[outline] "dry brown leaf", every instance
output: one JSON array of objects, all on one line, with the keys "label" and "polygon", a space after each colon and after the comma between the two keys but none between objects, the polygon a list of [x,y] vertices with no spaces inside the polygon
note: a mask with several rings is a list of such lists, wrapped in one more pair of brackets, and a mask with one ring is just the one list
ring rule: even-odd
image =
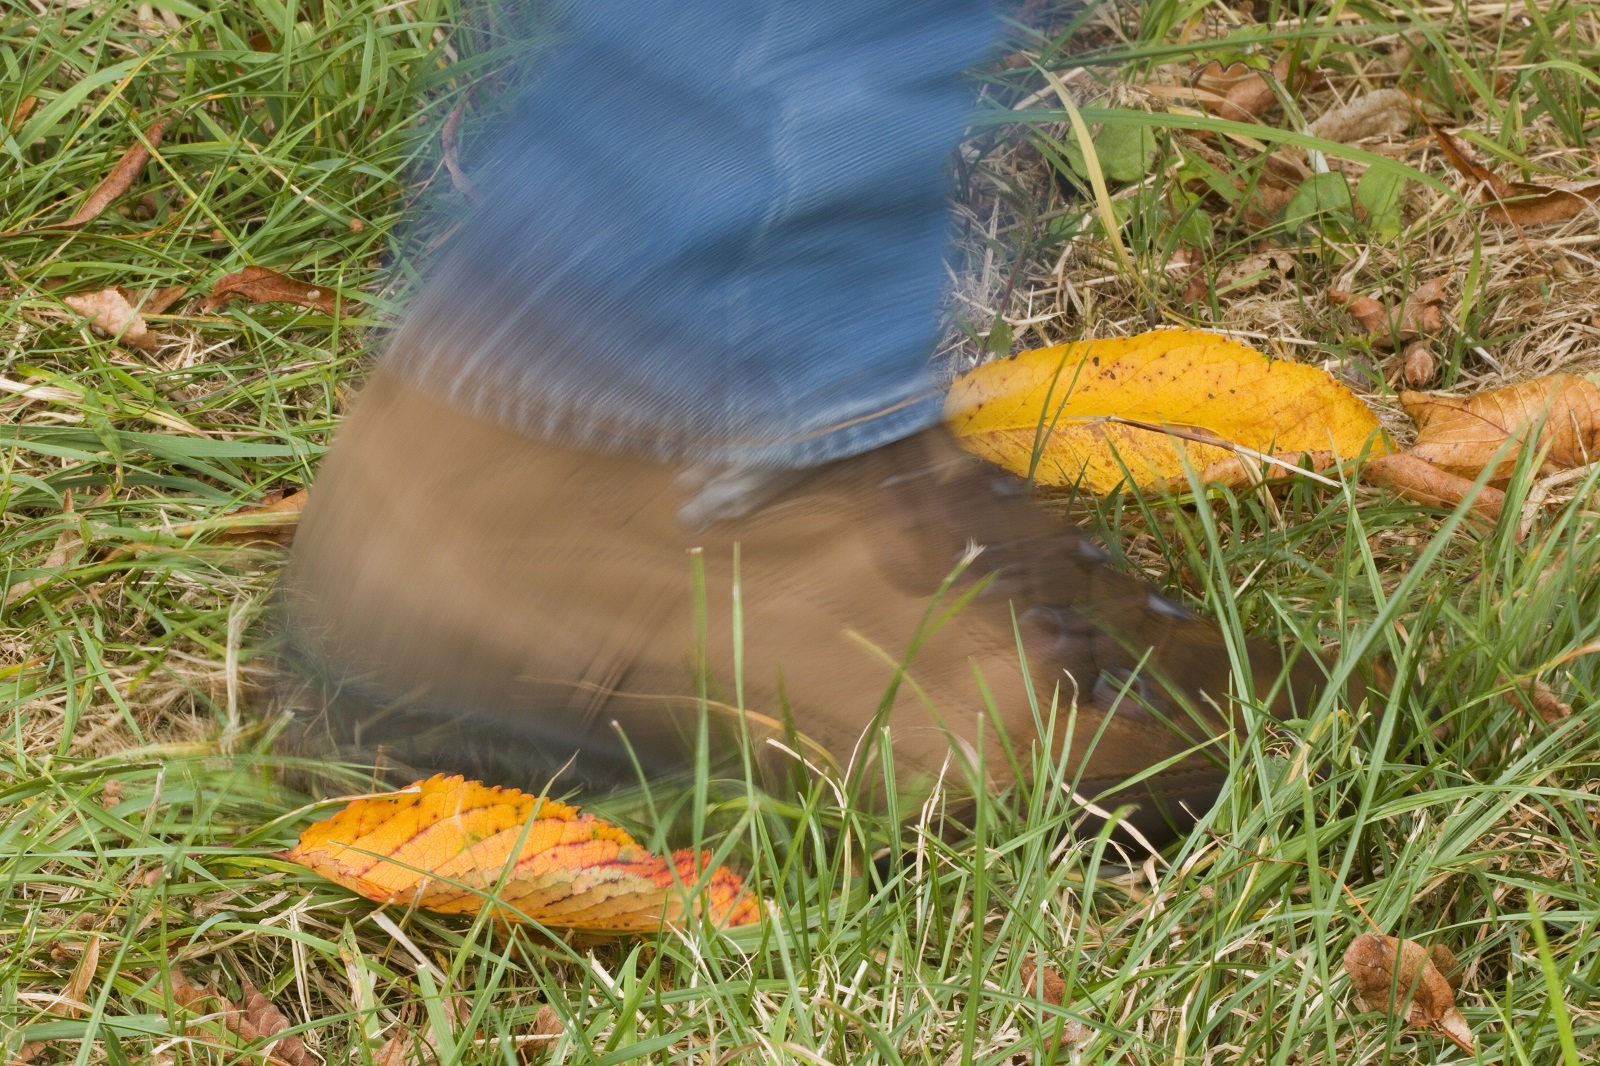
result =
[{"label": "dry brown leaf", "polygon": [[[95,934],[89,938],[73,971],[61,993],[43,1007],[48,1013],[67,1018],[76,1018],[87,1008],[90,988],[98,967],[101,937]],[[51,1041],[39,1040],[23,1044],[7,1062],[7,1066],[25,1066],[50,1047]]]},{"label": "dry brown leaf", "polygon": [[199,303],[200,311],[210,311],[236,298],[243,298],[253,303],[268,302],[286,302],[318,310],[330,315],[339,315],[342,301],[330,290],[292,279],[278,272],[259,266],[249,266],[238,272],[226,275],[217,281],[210,294]]},{"label": "dry brown leaf", "polygon": [[[318,1061],[298,1037],[286,1036],[274,1041],[272,1037],[289,1027],[289,1022],[275,1006],[246,981],[244,987],[246,1003],[243,1010],[219,993],[193,985],[180,970],[175,967],[169,970],[173,1000],[195,1013],[205,1015],[215,1014],[225,1027],[245,1044],[265,1044],[264,1055],[268,1062],[288,1066],[316,1066]],[[207,1000],[213,1001],[217,1009],[208,1009]]]},{"label": "dry brown leaf", "polygon": [[[1038,965],[1033,958],[1024,959],[1020,967],[1020,974],[1024,991],[1028,994],[1038,993],[1042,1001],[1057,1006],[1064,1006],[1066,1002],[1066,986],[1064,980],[1051,967]],[[1090,1027],[1074,1019],[1067,1019],[1059,1037],[1053,1046],[1053,1050],[1083,1042],[1093,1035]]]},{"label": "dry brown leaf", "polygon": [[1346,144],[1378,136],[1394,136],[1404,133],[1409,125],[1413,109],[1411,99],[1404,91],[1393,87],[1369,92],[1325,113],[1309,125],[1308,133],[1315,137]]},{"label": "dry brown leaf", "polygon": [[1450,280],[1445,276],[1421,283],[1409,293],[1398,315],[1393,314],[1381,301],[1368,297],[1358,297],[1340,289],[1328,289],[1329,302],[1342,306],[1372,338],[1375,346],[1392,347],[1395,341],[1405,343],[1442,331],[1445,322],[1440,307]]},{"label": "dry brown leaf", "polygon": [[725,866],[711,871],[698,900],[685,901],[679,886],[697,886],[711,855],[682,849],[668,859],[642,848],[622,829],[569,806],[518,791],[438,775],[397,792],[356,801],[328,819],[311,825],[284,856],[373,901],[392,902],[447,913],[476,913],[488,905],[502,921],[534,920],[548,927],[609,931],[652,931],[704,908],[719,922],[734,926],[758,920],[761,904]]},{"label": "dry brown leaf", "polygon": [[1579,467],[1600,458],[1600,387],[1578,375],[1556,374],[1480,393],[1466,399],[1408,391],[1399,394],[1402,406],[1419,430],[1412,454],[1454,474],[1473,479],[1493,462],[1502,448],[1507,448],[1490,480],[1501,485],[1510,476],[1522,447],[1546,452],[1538,472],[1546,474]]},{"label": "dry brown leaf", "polygon": [[1376,416],[1347,388],[1320,369],[1267,357],[1236,340],[1196,330],[1157,330],[1129,338],[1103,339],[1025,352],[981,366],[956,380],[947,398],[945,417],[964,448],[1014,472],[1047,485],[1081,485],[1098,494],[1111,493],[1129,476],[1142,489],[1187,483],[1186,469],[1201,471],[1246,449],[1258,453],[1336,452],[1342,456],[1358,456],[1372,439],[1383,450]]},{"label": "dry brown leaf", "polygon": [[145,321],[119,289],[109,288],[97,292],[64,296],[62,300],[77,313],[89,319],[91,326],[115,340],[119,340],[133,347],[146,351],[156,350],[162,340],[161,336],[150,329]]},{"label": "dry brown leaf", "polygon": [[1024,959],[1020,967],[1020,974],[1024,988],[1030,992],[1039,990],[1041,1000],[1059,1006],[1065,1003],[1066,989],[1064,980],[1049,966],[1040,967],[1033,958]]},{"label": "dry brown leaf", "polygon": [[[66,566],[81,541],[78,529],[70,524],[62,529],[52,550],[38,567],[48,572],[58,570]],[[7,608],[41,588],[55,581],[58,575],[50,573],[12,583],[7,589],[0,607]],[[71,489],[64,494],[63,514],[69,515],[75,513]]]},{"label": "dry brown leaf", "polygon": [[1402,379],[1408,388],[1414,389],[1424,388],[1433,382],[1437,372],[1437,362],[1428,341],[1418,341],[1408,345],[1403,354],[1401,373]]},{"label": "dry brown leaf", "polygon": [[129,190],[151,158],[151,150],[159,146],[171,117],[167,116],[151,124],[144,132],[144,142],[137,141],[123,155],[111,171],[91,192],[77,212],[65,222],[56,225],[60,228],[76,227],[94,219],[111,203]]},{"label": "dry brown leaf", "polygon": [[[1221,94],[1221,100],[1203,100],[1206,108],[1218,117],[1238,121],[1252,121],[1266,114],[1278,100],[1272,84],[1262,72],[1243,63],[1235,63],[1225,69],[1215,60],[1199,71],[1196,81],[1198,87]],[[1290,57],[1286,52],[1272,66],[1271,75],[1277,82],[1285,82],[1289,75]]]},{"label": "dry brown leaf", "polygon": [[1361,1001],[1367,1008],[1399,1016],[1403,1010],[1407,1023],[1439,1032],[1469,1054],[1474,1054],[1472,1035],[1464,1018],[1455,1006],[1454,989],[1438,968],[1430,951],[1416,942],[1372,934],[1363,934],[1355,938],[1345,956],[1345,967]]},{"label": "dry brown leaf", "polygon": [[398,1032],[386,1041],[373,1056],[374,1066],[409,1066],[412,1060],[411,1051],[414,1039],[410,1033]]},{"label": "dry brown leaf", "polygon": [[22,125],[32,112],[37,103],[37,96],[29,95],[22,98],[18,103],[8,125],[11,132],[16,133],[21,129]]},{"label": "dry brown leaf", "polygon": [[1417,502],[1427,505],[1452,509],[1471,497],[1473,511],[1492,522],[1499,519],[1505,503],[1505,494],[1497,488],[1485,486],[1472,495],[1476,486],[1473,480],[1446,471],[1412,454],[1394,454],[1371,457],[1362,466],[1362,480],[1389,489]]},{"label": "dry brown leaf", "polygon": [[[291,1026],[289,1019],[246,979],[243,983],[245,1021],[252,1025],[265,1041],[272,1041]],[[295,1066],[312,1066],[316,1061],[299,1037],[289,1035],[277,1040],[270,1050],[273,1055]]]},{"label": "dry brown leaf", "polygon": [[1201,483],[1220,485],[1239,491],[1253,486],[1266,479],[1291,476],[1294,469],[1326,470],[1337,464],[1339,458],[1330,451],[1301,451],[1272,454],[1273,464],[1253,457],[1233,455],[1209,466],[1201,473]]},{"label": "dry brown leaf", "polygon": [[475,207],[481,202],[481,196],[475,185],[460,166],[458,155],[458,130],[468,99],[468,94],[464,93],[448,115],[441,130],[441,145],[444,162],[454,187]]},{"label": "dry brown leaf", "polygon": [[1253,252],[1236,262],[1225,267],[1219,272],[1216,284],[1219,291],[1227,292],[1255,286],[1269,280],[1280,280],[1293,272],[1297,266],[1296,258],[1286,249],[1268,247]]},{"label": "dry brown leaf", "polygon": [[1563,182],[1553,186],[1531,183],[1505,181],[1479,163],[1459,140],[1430,123],[1430,128],[1445,158],[1458,172],[1479,183],[1480,199],[1488,205],[1484,212],[1491,218],[1519,225],[1529,225],[1570,219],[1600,199],[1600,181]]},{"label": "dry brown leaf", "polygon": [[551,1040],[565,1033],[565,1027],[557,1011],[551,1005],[545,1005],[540,1007],[535,1017],[532,1029],[532,1036]]},{"label": "dry brown leaf", "polygon": [[188,287],[183,285],[160,287],[140,291],[119,286],[116,291],[141,314],[159,315],[164,313],[188,291]]},{"label": "dry brown leaf", "polygon": [[1387,311],[1382,303],[1370,297],[1358,297],[1344,290],[1330,288],[1327,293],[1330,302],[1343,307],[1366,333],[1378,333],[1387,321]]},{"label": "dry brown leaf", "polygon": [[1552,687],[1542,680],[1533,679],[1516,686],[1502,675],[1499,683],[1509,685],[1508,696],[1513,704],[1523,711],[1535,713],[1544,723],[1552,725],[1574,714],[1571,705],[1561,700]]},{"label": "dry brown leaf", "polygon": [[198,535],[215,534],[221,540],[262,540],[285,545],[292,539],[310,496],[305,489],[287,493],[278,492],[269,494],[262,504],[244,507],[225,516],[177,525],[170,530],[174,536],[187,538]]}]

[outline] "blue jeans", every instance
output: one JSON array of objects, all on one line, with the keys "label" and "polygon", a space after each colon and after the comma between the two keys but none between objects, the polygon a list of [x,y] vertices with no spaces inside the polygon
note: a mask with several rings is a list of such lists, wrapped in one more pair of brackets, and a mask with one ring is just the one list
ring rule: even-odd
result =
[{"label": "blue jeans", "polygon": [[656,457],[766,467],[807,466],[859,453],[938,422],[942,399],[927,362],[936,333],[949,225],[948,166],[973,98],[961,75],[994,46],[1001,22],[985,0],[679,0],[640,4],[573,0],[564,42],[475,180],[485,197],[403,327],[388,358],[401,375],[497,423],[571,444]]}]

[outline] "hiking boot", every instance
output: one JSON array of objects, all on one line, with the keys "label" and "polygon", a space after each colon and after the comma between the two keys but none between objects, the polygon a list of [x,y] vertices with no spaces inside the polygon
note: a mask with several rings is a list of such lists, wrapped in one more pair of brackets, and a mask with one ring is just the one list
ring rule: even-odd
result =
[{"label": "hiking boot", "polygon": [[[321,470],[297,536],[283,588],[290,651],[323,687],[329,725],[346,750],[377,750],[418,771],[444,771],[536,791],[600,790],[682,776],[693,767],[703,712],[712,758],[752,757],[768,784],[796,770],[862,783],[856,796],[883,803],[887,754],[897,792],[925,792],[937,777],[971,790],[1008,784],[1056,708],[1047,743],[1078,777],[1076,794],[1105,808],[1136,802],[1129,823],[1157,844],[1186,829],[1212,802],[1225,778],[1229,721],[1238,718],[1231,657],[1219,628],[1108,565],[1105,551],[1027,502],[1013,478],[962,452],[942,427],[824,467],[792,471],[700,469],[576,449],[489,425],[380,370],[362,393]],[[1323,675],[1315,655],[1304,653],[1287,669],[1279,649],[1252,641],[1243,646],[1258,699],[1277,713],[1307,709]],[[1126,781],[1169,759],[1175,763],[1132,789]]]}]

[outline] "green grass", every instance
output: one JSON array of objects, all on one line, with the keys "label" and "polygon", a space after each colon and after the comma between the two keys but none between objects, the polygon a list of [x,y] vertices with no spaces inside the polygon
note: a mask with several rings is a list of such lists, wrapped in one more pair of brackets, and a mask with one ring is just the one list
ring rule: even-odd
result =
[{"label": "green grass", "polygon": [[[367,904],[274,856],[315,816],[317,796],[368,787],[361,772],[277,755],[262,620],[282,551],[177,530],[308,481],[370,354],[459,207],[438,164],[438,128],[469,82],[488,82],[523,26],[454,30],[450,3],[174,3],[154,30],[118,5],[7,11],[0,26],[0,117],[37,98],[27,119],[5,127],[0,183],[0,377],[56,390],[27,398],[0,393],[3,583],[19,593],[0,612],[0,1057],[84,1063],[241,1061],[223,1023],[184,1011],[170,996],[174,968],[238,1001],[246,979],[273,999],[326,1062],[370,1062],[397,1032],[416,1036],[408,1061],[998,1063],[1041,1061],[1071,1022],[1081,1063],[1364,1063],[1464,1061],[1443,1039],[1357,1006],[1340,962],[1353,936],[1370,930],[1451,946],[1468,968],[1459,1002],[1489,1063],[1575,1066],[1600,1054],[1600,725],[1595,716],[1600,589],[1592,478],[1537,518],[1525,540],[1360,488],[1335,493],[1303,480],[1263,495],[1074,503],[1123,560],[1238,630],[1343,646],[1339,669],[1382,660],[1401,682],[1365,707],[1323,706],[1306,721],[1255,724],[1240,742],[1231,791],[1187,841],[1128,875],[1102,840],[1068,842],[1060,768],[1036,765],[1031,784],[981,806],[970,838],[898,833],[819,792],[810,808],[677,797],[612,810],[653,847],[714,846],[774,904],[758,927],[617,940],[559,939]],[[1133,322],[1198,320],[1294,334],[1315,358],[1383,360],[1324,307],[1319,290],[1347,273],[1368,288],[1441,269],[1464,275],[1458,315],[1441,351],[1441,384],[1492,380],[1478,348],[1522,375],[1597,362],[1572,308],[1588,290],[1543,268],[1560,247],[1487,229],[1459,199],[1412,178],[1396,232],[1332,214],[1298,231],[1250,226],[1226,203],[1168,209],[1180,123],[1127,105],[1080,101],[1086,119],[1153,130],[1147,180],[1111,182],[1107,195],[1140,276],[1098,287],[1091,313],[1014,330],[1018,346]],[[1155,2],[1122,10],[1123,37],[1093,22],[1068,47],[1057,25],[1028,47],[1051,70],[1079,65],[1137,84],[1157,63],[1242,55],[1269,38],[1350,80],[1404,37],[1417,45],[1398,81],[1459,123],[1488,117],[1477,143],[1510,176],[1593,172],[1595,17],[1590,5],[1531,5],[1498,18],[1426,15],[1403,3],[1335,5],[1360,19],[1324,29],[1328,6],[1256,5],[1262,24],[1181,40],[1209,5]],[[1027,130],[979,131],[971,204],[1002,209],[992,243],[1011,301],[968,325],[973,336],[1024,312],[1064,254],[1081,279],[1116,271],[1092,195],[1048,109]],[[173,341],[152,355],[97,337],[61,304],[63,294],[184,284],[196,295],[247,264],[264,265],[359,299],[340,320],[285,305],[235,305],[201,316],[187,300],[150,323]],[[1242,288],[1183,309],[1162,266],[1203,213],[1205,268],[1216,273],[1273,236],[1298,256],[1297,274],[1269,309]],[[55,230],[154,117],[182,115],[131,193],[78,231]],[[1507,697],[1512,681],[1547,680],[1578,712],[1549,727]],[[1003,105],[1043,86],[1035,69],[985,73],[991,100]],[[1066,1006],[1045,1004],[1021,974],[1035,958],[1065,979]],[[1392,165],[1456,188],[1417,147]],[[883,882],[863,856],[880,847],[905,849]],[[1008,155],[1030,140],[1044,162],[1029,172]],[[562,1020],[556,1040],[535,1037],[543,1006]],[[420,201],[442,205],[415,227],[398,227]],[[1263,167],[1258,155],[1237,152],[1246,177]],[[1287,119],[1255,136],[1297,136]]]}]

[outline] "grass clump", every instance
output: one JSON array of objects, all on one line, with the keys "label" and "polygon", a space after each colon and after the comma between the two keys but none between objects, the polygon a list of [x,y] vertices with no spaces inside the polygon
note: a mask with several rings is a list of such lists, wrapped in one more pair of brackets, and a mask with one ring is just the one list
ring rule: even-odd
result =
[{"label": "grass clump", "polygon": [[[230,1062],[267,1053],[230,1030],[219,1006],[184,1007],[178,977],[240,1005],[250,984],[279,1006],[297,1037],[326,1062],[1045,1062],[1372,1063],[1463,1058],[1439,1037],[1357,1006],[1339,961],[1354,935],[1372,931],[1450,946],[1464,963],[1458,1001],[1486,1062],[1577,1064],[1600,1050],[1594,648],[1600,636],[1593,478],[1545,487],[1524,467],[1502,527],[1491,530],[1354,487],[1335,493],[1305,481],[1265,494],[1073,503],[1130,565],[1237,628],[1343,648],[1339,669],[1383,659],[1398,681],[1363,706],[1326,706],[1302,721],[1256,724],[1240,742],[1229,794],[1180,847],[1131,861],[1098,838],[1071,842],[1060,770],[1039,763],[1030,785],[981,806],[970,838],[895,832],[820,795],[809,809],[733,802],[695,823],[776,905],[763,925],[726,934],[697,929],[640,941],[561,939],[369,905],[274,857],[317,812],[310,790],[362,792],[361,773],[272,755],[272,710],[255,636],[282,550],[215,536],[204,523],[307,481],[424,255],[448,239],[452,208],[437,135],[471,80],[489,80],[525,28],[460,22],[448,3],[195,3],[57,6],[8,13],[0,30],[0,230],[0,448],[5,596],[0,641],[0,1056],[31,1062]],[[1033,11],[1008,63],[980,75],[990,107],[961,158],[965,242],[947,356],[954,367],[999,352],[1177,321],[1219,328],[1344,373],[1393,424],[1392,356],[1324,301],[1325,288],[1401,294],[1419,278],[1454,276],[1433,385],[1469,388],[1595,365],[1592,216],[1518,233],[1483,222],[1420,129],[1346,146],[1305,132],[1333,107],[1385,85],[1406,88],[1493,162],[1531,177],[1593,173],[1595,11],[1585,4],[1500,9],[1147,3]],[[1171,114],[1190,84],[1174,68],[1240,59],[1262,67],[1286,52],[1322,78],[1283,93],[1268,124]],[[1292,222],[1249,206],[1274,166],[1258,145],[1294,140],[1344,167],[1354,192]],[[61,298],[120,285],[134,295],[180,284],[192,297],[146,319],[165,340],[148,353],[96,334]],[[244,265],[267,266],[347,297],[339,317],[276,303],[196,311],[191,298]],[[138,182],[90,225],[56,230],[153,120],[177,116]],[[1048,70],[1114,154],[1094,189]],[[1392,212],[1354,209],[1376,159],[1404,172]],[[652,846],[683,847],[678,809],[622,811]],[[1541,681],[1575,713],[1546,723],[1519,692]],[[905,852],[876,871],[860,857],[882,844]],[[1548,501],[1522,525],[1516,503],[1534,491]],[[419,199],[444,206],[402,233]],[[1043,998],[1045,967],[1063,982],[1059,1003]]]}]

